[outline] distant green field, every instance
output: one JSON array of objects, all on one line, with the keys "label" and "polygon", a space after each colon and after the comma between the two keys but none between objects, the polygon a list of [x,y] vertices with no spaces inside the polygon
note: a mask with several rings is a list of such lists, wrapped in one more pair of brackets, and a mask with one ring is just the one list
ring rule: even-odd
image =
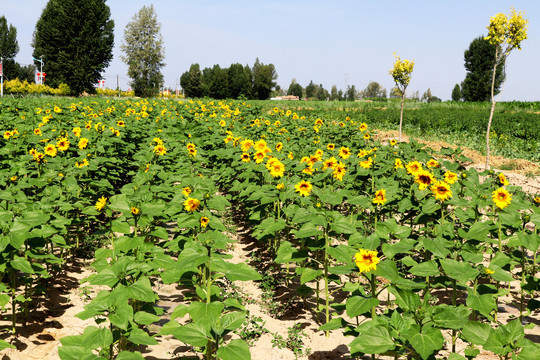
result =
[{"label": "distant green field", "polygon": [[[405,102],[403,130],[406,134],[415,138],[436,139],[471,148],[485,153],[485,136],[490,108],[490,103],[455,103],[451,102],[435,103]],[[540,102],[503,102],[497,104],[492,126],[491,141],[493,153],[510,158],[523,158],[540,163]],[[337,119],[349,116],[355,120],[364,121],[372,127],[386,130],[399,129],[400,103],[392,99],[387,101],[360,102],[280,101],[254,101],[248,102],[263,112],[276,106],[296,112],[299,116],[332,118]]]}]

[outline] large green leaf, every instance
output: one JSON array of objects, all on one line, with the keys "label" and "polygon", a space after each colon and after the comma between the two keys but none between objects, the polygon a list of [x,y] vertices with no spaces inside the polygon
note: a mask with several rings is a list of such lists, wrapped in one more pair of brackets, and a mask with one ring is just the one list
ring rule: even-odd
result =
[{"label": "large green leaf", "polygon": [[189,305],[189,313],[194,323],[202,325],[208,331],[216,322],[219,318],[224,308],[224,304],[220,302],[213,302],[209,303],[203,302],[194,302]]},{"label": "large green leaf", "polygon": [[140,277],[134,284],[130,285],[126,288],[128,296],[136,300],[144,302],[153,302],[157,299],[157,295],[155,293],[152,289],[150,281],[147,277]]},{"label": "large green leaf", "polygon": [[318,269],[308,268],[303,268],[301,278],[300,277],[301,284],[304,284],[315,279],[323,273],[322,270]]},{"label": "large green leaf", "polygon": [[476,345],[483,346],[487,340],[492,329],[489,324],[483,323],[476,321],[467,321],[463,327],[462,333],[466,340]]},{"label": "large green leaf", "polygon": [[116,360],[144,360],[144,358],[140,352],[136,351],[133,352],[129,351],[123,351],[117,354]]},{"label": "large green leaf", "polygon": [[95,360],[100,358],[97,355],[93,354],[91,350],[84,346],[59,346],[58,349],[58,354],[61,360]]},{"label": "large green leaf", "polygon": [[346,304],[346,312],[348,316],[352,318],[361,315],[370,311],[375,306],[379,305],[379,300],[375,298],[366,298],[359,296],[352,296],[347,299]]},{"label": "large green leaf", "polygon": [[368,332],[364,332],[357,336],[349,345],[352,354],[360,353],[371,354],[380,354],[395,348],[395,343],[386,328],[381,326],[371,326]]},{"label": "large green leaf", "polygon": [[477,311],[489,319],[493,318],[491,314],[496,308],[496,303],[494,298],[492,294],[483,294],[481,295],[471,290],[469,290],[466,302],[468,306],[472,309]]},{"label": "large green leaf", "polygon": [[413,275],[425,277],[430,276],[436,276],[440,274],[439,270],[438,265],[434,260],[429,260],[431,261],[426,261],[413,266],[409,271]]},{"label": "large green leaf", "polygon": [[435,328],[425,327],[422,329],[422,333],[417,333],[409,339],[409,341],[413,347],[420,355],[424,359],[428,359],[435,351],[439,350],[443,347],[444,343],[444,338],[440,330]]},{"label": "large green leaf", "polygon": [[34,268],[33,270],[32,266],[28,260],[22,257],[14,256],[13,260],[11,262],[11,266],[15,269],[23,272],[29,274],[33,274],[34,272]]},{"label": "large green leaf", "polygon": [[461,262],[451,259],[441,259],[440,262],[443,269],[448,276],[453,279],[457,281],[462,283],[466,283],[475,279],[479,275],[479,271],[466,262]]},{"label": "large green leaf", "polygon": [[149,313],[145,311],[139,311],[134,314],[134,320],[137,324],[144,325],[149,325],[160,320],[160,317],[154,314]]},{"label": "large green leaf", "polygon": [[135,344],[140,345],[157,345],[158,343],[157,341],[143,330],[141,329],[135,328],[129,333],[128,340]]},{"label": "large green leaf", "polygon": [[250,360],[251,356],[248,344],[243,340],[239,339],[235,339],[230,341],[226,346],[220,346],[217,352],[217,357],[222,360]]},{"label": "large green leaf", "polygon": [[115,310],[109,314],[109,319],[111,323],[119,328],[127,331],[128,329],[129,322],[133,320],[133,309],[131,305],[125,303],[118,306]]},{"label": "large green leaf", "polygon": [[207,330],[202,324],[190,323],[189,324],[172,328],[167,332],[172,334],[175,338],[187,344],[198,347],[202,347],[206,345],[208,340],[207,335]]},{"label": "large green leaf", "polygon": [[354,225],[346,218],[342,215],[336,215],[333,222],[330,224],[331,229],[340,234],[352,234],[356,232],[356,229]]},{"label": "large green leaf", "polygon": [[432,309],[433,313],[433,320],[436,325],[441,328],[448,328],[458,330],[462,328],[467,322],[469,316],[471,312],[467,307],[463,306],[450,306],[445,304],[441,304]]}]

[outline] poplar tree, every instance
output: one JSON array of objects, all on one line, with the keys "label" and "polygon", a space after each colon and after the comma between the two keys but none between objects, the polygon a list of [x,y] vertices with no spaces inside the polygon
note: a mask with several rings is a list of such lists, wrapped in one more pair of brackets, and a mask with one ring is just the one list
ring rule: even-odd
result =
[{"label": "poplar tree", "polygon": [[[78,95],[85,91],[90,93],[95,91],[95,86],[102,78],[101,74],[108,66],[113,57],[112,52],[114,41],[114,21],[110,19],[110,9],[106,4],[106,0],[49,0],[36,24],[32,45],[34,49],[33,56],[36,60],[42,58],[44,64],[43,70],[46,74],[46,84],[56,88],[62,83],[67,84],[73,95]],[[41,63],[35,60],[34,64],[39,70]]]},{"label": "poplar tree", "polygon": [[124,40],[120,47],[125,55],[121,58],[128,66],[128,75],[132,80],[132,87],[136,96],[151,96],[156,95],[159,91],[159,87],[163,80],[161,69],[164,65],[164,54],[163,39],[160,31],[161,25],[158,21],[153,5],[148,6],[150,7],[145,6],[136,14],[133,17],[131,22],[127,24],[124,34]]},{"label": "poplar tree", "polygon": [[402,98],[401,105],[400,115],[399,134],[399,140],[401,143],[402,133],[402,126],[403,118],[404,102],[406,90],[409,84],[411,79],[411,75],[414,67],[414,62],[406,59],[402,60],[394,52],[394,56],[396,59],[392,68],[389,73],[393,77],[396,87],[395,85],[394,91]]}]

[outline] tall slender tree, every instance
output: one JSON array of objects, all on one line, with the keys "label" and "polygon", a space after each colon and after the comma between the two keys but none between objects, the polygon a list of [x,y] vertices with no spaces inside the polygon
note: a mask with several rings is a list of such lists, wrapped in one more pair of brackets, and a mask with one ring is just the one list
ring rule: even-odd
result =
[{"label": "tall slender tree", "polygon": [[137,96],[151,96],[155,95],[159,92],[159,88],[163,81],[163,76],[160,70],[164,65],[165,54],[163,44],[163,39],[160,31],[161,25],[158,21],[153,5],[145,6],[136,14],[132,17],[132,21],[128,23],[125,29],[123,42],[120,47],[125,55],[121,58],[128,66],[128,75],[132,80],[132,86]]},{"label": "tall slender tree", "polygon": [[17,66],[14,59],[17,54],[19,50],[19,46],[17,40],[17,31],[15,27],[11,24],[9,26],[5,17],[1,15],[0,20],[0,55],[3,59],[3,70],[4,76],[10,79],[17,77]]},{"label": "tall slender tree", "polygon": [[[47,83],[54,87],[64,83],[68,85],[73,95],[78,95],[85,91],[94,92],[95,86],[102,77],[101,73],[109,64],[113,56],[112,51],[114,43],[114,21],[110,19],[110,10],[105,0],[49,0],[36,24],[32,44],[34,48],[33,55],[34,59],[42,59],[44,64],[43,70],[47,75]],[[39,69],[40,62],[35,60],[35,64]]]},{"label": "tall slender tree", "polygon": [[253,94],[255,99],[264,100],[270,96],[272,89],[276,84],[275,80],[277,79],[277,73],[273,64],[264,65],[264,64],[260,62],[258,58],[257,58],[252,70],[253,76]]},{"label": "tall slender tree", "polygon": [[395,61],[393,67],[389,72],[393,78],[395,83],[395,90],[400,96],[402,100],[401,101],[400,119],[399,128],[399,140],[401,143],[402,133],[402,127],[403,117],[404,103],[406,91],[411,79],[411,75],[414,67],[414,61],[410,61],[406,59],[403,60],[398,56],[394,52]]}]

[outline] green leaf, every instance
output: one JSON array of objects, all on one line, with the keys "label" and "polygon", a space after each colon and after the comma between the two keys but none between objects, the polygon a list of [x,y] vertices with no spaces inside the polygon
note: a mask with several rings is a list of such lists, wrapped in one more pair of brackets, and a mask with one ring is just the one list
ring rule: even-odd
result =
[{"label": "green leaf", "polygon": [[498,355],[505,355],[512,350],[506,346],[506,339],[502,333],[492,328],[489,333],[488,337],[483,345],[484,350],[491,351]]},{"label": "green leaf", "polygon": [[444,338],[440,330],[435,328],[425,327],[421,330],[426,332],[424,333],[418,333],[413,336],[409,339],[410,343],[423,359],[428,359],[435,351],[439,350],[443,347],[444,343]]},{"label": "green leaf", "polygon": [[118,277],[111,268],[106,268],[102,270],[97,274],[89,277],[89,280],[90,284],[95,285],[106,285],[112,288],[116,285],[119,281]]},{"label": "green leaf", "polygon": [[468,306],[472,309],[477,311],[489,319],[492,319],[491,312],[496,309],[496,303],[494,298],[492,294],[486,294],[480,295],[476,293],[475,294],[473,290],[469,290],[466,302]]},{"label": "green leaf", "polygon": [[12,348],[14,349],[17,348],[13,345],[9,343],[4,340],[0,339],[0,350],[8,348]]},{"label": "green leaf", "polygon": [[118,306],[115,311],[111,312],[109,315],[109,319],[112,324],[123,330],[128,330],[129,323],[133,318],[133,309],[130,304],[125,303]]},{"label": "green leaf", "polygon": [[131,209],[131,208],[127,200],[127,196],[124,194],[119,194],[111,197],[110,198],[108,202],[108,207],[113,210],[116,211],[126,213],[130,213]]},{"label": "green leaf", "polygon": [[217,354],[218,358],[222,360],[251,360],[251,356],[248,344],[243,340],[239,339],[235,339],[230,341],[227,345],[219,347]]},{"label": "green leaf", "polygon": [[462,333],[466,340],[476,345],[484,346],[491,330],[491,326],[487,324],[476,321],[468,321],[463,327]]},{"label": "green leaf", "polygon": [[254,269],[246,263],[240,263],[236,264],[225,262],[227,266],[224,272],[225,276],[231,281],[241,281],[260,280],[262,279],[261,275]]},{"label": "green leaf", "polygon": [[440,274],[439,270],[438,265],[434,260],[430,260],[430,261],[423,262],[413,266],[409,271],[413,275],[425,277],[430,276],[436,276]]},{"label": "green leaf", "polygon": [[490,230],[490,226],[487,223],[478,221],[473,224],[470,228],[466,235],[467,236],[467,240],[474,240],[483,241],[487,238],[486,237]]},{"label": "green leaf", "polygon": [[398,242],[390,244],[388,243],[382,243],[382,249],[383,253],[391,260],[395,255],[400,254],[404,254],[409,253],[409,249],[410,250],[416,245],[416,241],[412,239],[405,239]]},{"label": "green leaf", "polygon": [[201,324],[193,323],[189,323],[189,324],[172,328],[167,331],[177,339],[187,344],[198,347],[202,347],[206,345],[208,340],[207,335],[207,331],[205,327]]},{"label": "green leaf", "polygon": [[309,223],[304,223],[301,228],[297,231],[292,231],[296,238],[301,239],[299,238],[304,238],[313,236],[317,236],[322,234],[322,231],[317,228],[313,223],[307,222]]},{"label": "green leaf", "polygon": [[221,211],[225,211],[225,209],[232,205],[230,203],[224,196],[217,195],[213,195],[208,201],[207,204],[208,208],[214,210]]},{"label": "green leaf", "polygon": [[445,242],[442,238],[428,239],[430,238],[425,238],[423,239],[422,240],[422,244],[424,248],[440,258],[445,258],[450,252]]},{"label": "green leaf", "polygon": [[84,346],[62,346],[58,348],[58,353],[61,360],[95,360],[100,358],[94,354],[93,354],[91,350]]},{"label": "green leaf", "polygon": [[117,355],[116,360],[144,360],[144,358],[141,353],[137,351],[133,352],[129,351],[122,351]]},{"label": "green leaf", "polygon": [[224,304],[220,302],[213,302],[209,303],[203,302],[194,302],[189,305],[189,313],[194,323],[202,325],[208,331],[216,322],[219,318],[224,308]]},{"label": "green leaf", "polygon": [[466,360],[468,359],[464,356],[456,353],[451,353],[448,358],[448,360]]},{"label": "green leaf", "polygon": [[235,311],[223,315],[220,319],[220,324],[223,328],[228,330],[231,331],[238,329],[243,324],[246,319],[246,313],[242,311]]},{"label": "green leaf", "polygon": [[321,325],[318,330],[321,331],[327,331],[336,330],[341,328],[345,328],[348,324],[347,323],[344,319],[340,317],[337,317],[332,319],[325,324]]},{"label": "green leaf", "polygon": [[347,299],[346,304],[346,311],[347,315],[351,318],[370,312],[373,307],[378,306],[379,300],[375,298],[366,298],[359,296],[352,296]]},{"label": "green leaf", "polygon": [[137,324],[144,325],[149,325],[160,320],[160,317],[156,315],[149,313],[145,311],[139,311],[134,314],[134,320]]},{"label": "green leaf", "polygon": [[394,286],[391,286],[389,290],[396,298],[396,304],[401,308],[406,311],[411,312],[415,312],[417,308],[419,308],[421,304],[421,300],[419,295],[410,290],[401,289]]},{"label": "green leaf", "polygon": [[455,260],[451,259],[441,259],[440,262],[443,269],[448,276],[453,279],[457,281],[462,283],[466,283],[475,279],[479,275],[479,271],[471,266],[469,263],[463,262],[459,262]]},{"label": "green leaf", "polygon": [[126,288],[128,296],[136,300],[144,302],[153,302],[157,299],[157,295],[155,293],[152,289],[150,281],[147,277],[140,277],[134,284],[130,285]]},{"label": "green leaf", "polygon": [[29,274],[33,274],[34,272],[34,268],[33,270],[32,266],[29,261],[22,257],[14,256],[13,260],[11,262],[11,266],[15,269],[23,272]]},{"label": "green leaf", "polygon": [[336,215],[333,222],[330,224],[331,229],[340,234],[352,234],[356,232],[356,229],[354,225],[346,218],[342,215]]},{"label": "green leaf", "polygon": [[144,330],[136,328],[129,333],[128,340],[135,344],[140,345],[157,345],[158,343],[154,338],[147,334]]},{"label": "green leaf", "polygon": [[307,268],[303,268],[301,278],[300,277],[301,284],[304,284],[315,279],[319,276],[322,275],[322,270],[318,269]]},{"label": "green leaf", "polygon": [[372,354],[380,354],[395,348],[395,344],[387,329],[381,326],[373,326],[369,328],[369,332],[363,332],[352,341],[349,345],[351,354],[361,353]]},{"label": "green leaf", "polygon": [[471,312],[467,307],[463,306],[451,306],[444,304],[436,306],[433,310],[433,320],[436,325],[441,328],[448,328],[456,330],[462,329],[464,325],[468,322],[468,318]]},{"label": "green leaf", "polygon": [[116,233],[129,234],[131,231],[130,226],[126,221],[118,219],[116,219],[111,222],[111,230]]}]

